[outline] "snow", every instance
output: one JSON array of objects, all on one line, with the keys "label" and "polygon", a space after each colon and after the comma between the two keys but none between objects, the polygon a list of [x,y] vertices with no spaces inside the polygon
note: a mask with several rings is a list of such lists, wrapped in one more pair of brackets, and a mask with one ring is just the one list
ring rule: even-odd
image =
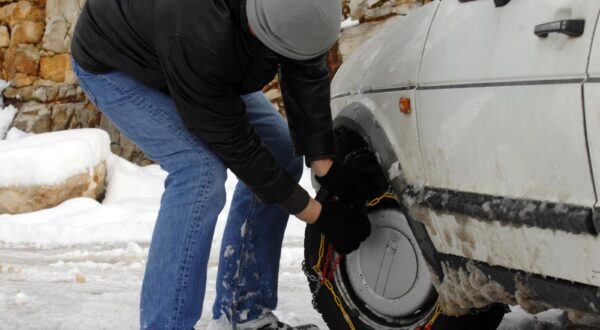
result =
[{"label": "snow", "polygon": [[349,28],[354,27],[360,24],[359,20],[354,20],[350,17],[341,22],[341,29],[345,29]]},{"label": "snow", "polygon": [[29,297],[23,293],[21,292],[20,292],[16,294],[15,299],[15,304],[19,306],[21,306],[25,305],[29,301]]},{"label": "snow", "polygon": [[166,173],[157,165],[138,167],[119,157],[111,154],[107,159],[108,183],[106,198],[101,203],[89,198],[77,198],[66,201],[56,207],[35,212],[15,215],[0,215],[0,246],[23,246],[50,247],[60,245],[64,246],[90,243],[149,242],[158,210]]},{"label": "snow", "polygon": [[25,137],[35,135],[34,133],[29,133],[22,131],[15,127],[13,127],[8,131],[6,135],[5,140],[10,141],[21,139]]},{"label": "snow", "polygon": [[0,140],[0,187],[15,186],[26,186],[59,184],[71,176],[87,172],[92,168],[107,158],[110,153],[110,142],[108,134],[104,131],[99,129],[82,129],[47,133],[26,136],[15,140]]},{"label": "snow", "polygon": [[[32,161],[48,162],[68,166],[53,154],[45,154],[41,157],[27,153],[44,153],[44,147],[64,152],[65,140],[75,140],[79,142],[68,146],[82,149],[85,155],[74,158],[88,166],[98,159],[107,160],[108,184],[106,197],[101,203],[87,198],[75,198],[50,209],[20,215],[0,215],[0,318],[4,329],[138,329],[139,293],[148,251],[148,247],[162,192],[166,173],[156,165],[140,167],[109,153],[101,144],[109,141],[93,130],[77,130],[67,134],[59,133],[59,139],[48,135],[40,142],[39,135],[22,137],[20,131],[13,131],[14,143],[18,143],[21,156]],[[282,250],[278,310],[273,313],[283,321],[292,324],[314,323],[322,329],[328,329],[320,316],[313,308],[306,278],[302,272],[304,224],[291,217],[286,231]],[[208,282],[203,315],[195,328],[218,330],[231,328],[225,319],[211,323],[211,306],[215,297],[216,277],[221,240],[231,197],[237,181],[230,172],[226,184],[229,199],[219,218],[212,245],[208,271]],[[561,329],[562,312],[554,310],[543,313],[538,317],[529,315],[517,306],[501,325],[500,330],[531,329]],[[52,180],[36,174],[38,164],[29,164],[21,170],[36,178],[30,182],[51,182]],[[312,192],[308,171],[305,172],[300,184]],[[67,171],[56,168],[45,175],[65,175]],[[227,247],[225,254],[234,254],[233,247]],[[73,160],[73,156],[65,154],[64,158]],[[60,147],[54,146],[49,141],[55,141]],[[5,161],[0,155],[0,165]]]},{"label": "snow", "polygon": [[232,245],[228,245],[226,248],[223,256],[226,258],[232,256],[235,251]]},{"label": "snow", "polygon": [[9,127],[12,122],[17,111],[17,110],[14,106],[10,105],[9,106],[4,108],[0,109],[0,140],[4,139]]}]

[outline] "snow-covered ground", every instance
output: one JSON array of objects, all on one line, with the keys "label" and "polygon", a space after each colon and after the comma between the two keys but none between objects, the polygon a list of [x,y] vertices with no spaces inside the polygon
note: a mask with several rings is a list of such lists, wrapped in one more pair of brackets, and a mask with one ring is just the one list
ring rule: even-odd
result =
[{"label": "snow-covered ground", "polygon": [[[106,157],[108,168],[108,191],[102,203],[86,198],[72,199],[52,209],[21,215],[0,215],[0,329],[136,329],[138,324],[138,303],[140,286],[148,250],[148,246],[166,175],[157,165],[139,167],[111,154]],[[291,218],[286,232],[281,262],[278,317],[292,324],[310,322],[327,329],[319,314],[311,306],[311,296],[302,269],[304,224],[296,219]],[[506,319],[500,329],[562,329],[559,311],[549,311],[538,317],[529,316],[517,307]],[[196,328],[207,329],[210,319],[210,307],[215,294],[215,284],[218,256],[226,212],[229,206],[229,200],[219,220],[212,246],[206,297],[203,315]],[[230,172],[226,187],[230,197],[237,181]],[[309,178],[306,170],[301,184],[311,191]],[[22,135],[13,132],[18,140]]]}]

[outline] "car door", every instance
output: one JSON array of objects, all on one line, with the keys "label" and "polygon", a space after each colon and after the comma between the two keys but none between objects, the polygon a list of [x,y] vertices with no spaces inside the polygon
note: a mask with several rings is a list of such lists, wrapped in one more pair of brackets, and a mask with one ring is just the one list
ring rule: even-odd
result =
[{"label": "car door", "polygon": [[[596,201],[586,137],[586,130],[582,93],[594,31],[600,10],[600,1],[578,0],[513,0],[497,8],[493,0],[444,0],[440,4],[432,25],[425,48],[416,91],[418,134],[426,180],[424,189],[428,207],[434,210],[434,220],[445,244],[435,246],[440,252],[478,260],[489,264],[586,283],[598,283],[591,266],[598,267],[597,257],[579,258],[580,252],[598,245],[592,233],[590,211]],[[547,31],[547,35],[534,33],[536,27]],[[582,248],[571,251],[564,246],[577,246]]]},{"label": "car door", "polygon": [[[590,157],[596,190],[600,189],[600,28],[597,24],[592,45],[588,70],[588,78],[584,85],[584,95],[587,135],[588,135],[588,142],[590,153]],[[600,231],[600,205],[596,203],[595,222],[596,229]]]},{"label": "car door", "polygon": [[[576,0],[513,0],[503,7],[495,7],[493,0],[478,0],[467,2],[448,0],[441,3],[430,31],[422,63],[417,94],[419,136],[428,186],[475,193],[592,206],[595,200],[586,145],[581,85],[586,76],[587,61],[594,28],[600,7],[600,1]],[[575,37],[553,32],[544,38],[534,34],[534,28],[541,23],[585,19],[583,35]]]}]

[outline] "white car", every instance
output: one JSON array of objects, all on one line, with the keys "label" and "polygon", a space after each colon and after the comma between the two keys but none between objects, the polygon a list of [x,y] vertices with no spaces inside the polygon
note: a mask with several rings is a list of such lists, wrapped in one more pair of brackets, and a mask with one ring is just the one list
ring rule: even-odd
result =
[{"label": "white car", "polygon": [[370,39],[345,62],[332,83],[332,104],[339,158],[351,163],[354,156],[372,155],[371,167],[388,177],[381,190],[390,189],[380,204],[369,208],[373,233],[358,251],[342,258],[330,253],[327,239],[312,231],[307,230],[305,270],[315,297],[314,304],[332,329],[496,329],[505,311],[505,304],[520,305],[531,314],[550,308],[566,309],[573,320],[591,324],[600,317],[600,208],[598,201],[600,183],[600,0],[446,0],[433,2],[398,20],[383,32]]}]

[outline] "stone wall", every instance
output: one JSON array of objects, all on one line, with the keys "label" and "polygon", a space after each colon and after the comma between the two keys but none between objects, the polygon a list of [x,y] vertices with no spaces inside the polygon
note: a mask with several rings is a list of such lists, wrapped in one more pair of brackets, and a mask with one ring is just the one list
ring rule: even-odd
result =
[{"label": "stone wall", "polygon": [[[109,132],[111,139],[111,147],[114,153],[138,163],[145,164],[149,162],[138,148],[116,130],[87,99],[79,86],[70,66],[69,48],[76,21],[85,0],[0,0],[0,49],[1,79],[9,81],[10,85],[3,93],[5,104],[11,104],[17,107],[18,112],[12,125],[27,132],[42,132],[87,127],[99,127]],[[348,55],[371,35],[381,29],[391,17],[404,14],[411,9],[430,0],[341,0],[344,5],[344,15],[360,21],[360,25],[342,31],[340,40],[329,53],[328,64],[333,74]],[[278,82],[275,80],[263,89],[271,101],[284,115],[284,109]]]},{"label": "stone wall", "polygon": [[84,1],[76,0],[0,0],[0,43],[1,79],[8,81],[10,85],[3,93],[5,104],[15,105],[19,110],[12,125],[22,130],[35,133],[85,127],[99,127],[109,131],[111,138],[111,148],[115,153],[139,163],[149,163],[143,153],[117,131],[95,108],[85,97],[70,66],[70,45],[74,27]]}]

